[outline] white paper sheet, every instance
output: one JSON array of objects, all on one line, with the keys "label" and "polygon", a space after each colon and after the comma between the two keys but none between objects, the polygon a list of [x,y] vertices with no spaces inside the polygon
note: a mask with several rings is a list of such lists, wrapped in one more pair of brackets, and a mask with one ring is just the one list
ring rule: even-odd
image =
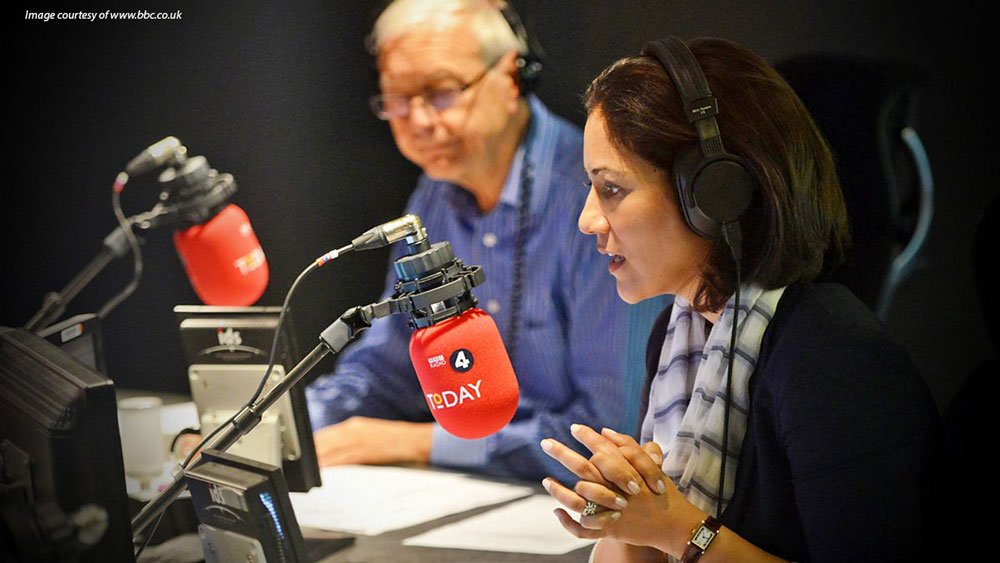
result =
[{"label": "white paper sheet", "polygon": [[424,533],[404,540],[403,545],[536,554],[563,554],[593,544],[594,540],[578,539],[562,528],[552,511],[560,505],[548,495],[534,495],[528,498],[495,509]]},{"label": "white paper sheet", "polygon": [[530,495],[533,489],[527,487],[490,482],[457,473],[393,467],[363,466],[338,466],[323,469],[321,473],[323,486],[304,493],[290,493],[291,501],[300,526],[372,535],[419,524],[449,515]]}]

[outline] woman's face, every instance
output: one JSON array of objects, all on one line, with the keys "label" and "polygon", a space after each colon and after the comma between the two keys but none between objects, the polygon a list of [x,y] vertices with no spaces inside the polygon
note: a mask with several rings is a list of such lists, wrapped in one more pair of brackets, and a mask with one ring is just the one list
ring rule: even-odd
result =
[{"label": "woman's face", "polygon": [[625,302],[634,303],[661,294],[678,294],[691,301],[700,281],[700,266],[708,257],[710,242],[700,237],[688,228],[677,206],[672,186],[668,184],[665,173],[634,154],[619,151],[613,146],[607,133],[603,114],[599,108],[589,114],[584,133],[584,165],[591,182],[591,189],[578,221],[579,228],[583,233],[595,235],[599,253],[610,255],[609,272],[616,278],[618,293]]}]

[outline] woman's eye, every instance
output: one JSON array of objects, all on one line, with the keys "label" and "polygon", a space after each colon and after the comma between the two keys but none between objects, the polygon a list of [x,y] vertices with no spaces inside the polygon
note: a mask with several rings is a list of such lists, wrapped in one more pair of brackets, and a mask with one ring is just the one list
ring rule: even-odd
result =
[{"label": "woman's eye", "polygon": [[604,182],[599,180],[597,181],[586,181],[582,183],[583,187],[587,189],[594,189],[598,196],[604,199],[618,198],[623,196],[627,193],[625,189],[612,183]]},{"label": "woman's eye", "polygon": [[615,197],[619,195],[623,190],[618,186],[614,184],[608,183],[604,183],[601,187],[602,194],[606,197]]}]

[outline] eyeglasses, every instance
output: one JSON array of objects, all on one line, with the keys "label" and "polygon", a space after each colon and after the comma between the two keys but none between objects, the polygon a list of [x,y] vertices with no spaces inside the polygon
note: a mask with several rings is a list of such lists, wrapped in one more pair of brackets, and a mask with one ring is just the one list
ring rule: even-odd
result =
[{"label": "eyeglasses", "polygon": [[416,95],[382,94],[377,94],[370,97],[369,101],[371,109],[379,119],[388,120],[408,117],[410,113],[413,99],[418,98],[437,113],[444,111],[456,104],[461,94],[476,84],[486,75],[491,67],[487,67],[468,83],[458,87],[439,89],[428,89]]}]

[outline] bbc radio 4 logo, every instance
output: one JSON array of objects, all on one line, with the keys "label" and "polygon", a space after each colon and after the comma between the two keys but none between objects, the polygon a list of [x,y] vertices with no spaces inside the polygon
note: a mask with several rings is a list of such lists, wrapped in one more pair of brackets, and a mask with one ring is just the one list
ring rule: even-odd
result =
[{"label": "bbc radio 4 logo", "polygon": [[[470,350],[461,348],[453,351],[446,363],[454,370],[461,373],[468,372],[474,365],[474,357]],[[445,355],[441,354],[427,359],[430,368],[439,368],[446,365]]]},{"label": "bbc radio 4 logo", "polygon": [[[442,391],[437,393],[427,393],[426,398],[431,410],[447,409],[461,405],[467,401],[474,401],[481,398],[480,386],[483,380],[479,379],[474,383],[467,383],[459,384],[456,388]],[[456,350],[446,359],[443,354],[431,357],[427,359],[430,368],[440,368],[448,365],[455,371],[461,373],[468,372],[473,366],[475,362],[474,355],[467,349],[461,348]]]}]

